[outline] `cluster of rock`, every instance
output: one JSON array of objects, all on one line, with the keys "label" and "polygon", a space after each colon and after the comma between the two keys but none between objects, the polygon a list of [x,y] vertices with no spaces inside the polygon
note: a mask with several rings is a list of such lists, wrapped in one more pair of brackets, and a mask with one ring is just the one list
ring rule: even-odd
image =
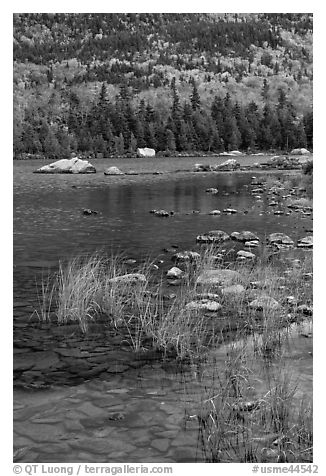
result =
[{"label": "cluster of rock", "polygon": [[169,217],[174,215],[174,211],[167,211],[163,209],[159,210],[153,209],[154,210],[150,210],[150,213],[156,216],[161,217]]},{"label": "cluster of rock", "polygon": [[205,164],[195,164],[194,169],[195,172],[209,172],[228,171],[232,171],[236,170],[240,168],[240,163],[235,159],[228,159],[228,160],[220,164],[213,165]]},{"label": "cluster of rock", "polygon": [[[196,239],[197,243],[206,244],[219,244],[231,239],[243,243],[247,247],[258,247],[260,244],[260,239],[257,235],[250,231],[240,231],[242,232],[235,231],[231,233],[231,235],[222,230],[214,230],[198,235]],[[285,249],[294,248],[295,244],[293,240],[287,235],[283,233],[272,233],[267,237],[266,241],[268,245],[280,250]],[[310,235],[298,240],[297,245],[298,248],[313,248],[313,236]],[[239,250],[238,257],[246,258],[254,258],[255,255],[246,251]]]},{"label": "cluster of rock", "polygon": [[265,162],[261,164],[262,169],[263,168],[276,168],[286,170],[296,169],[300,169],[301,167],[299,159],[295,157],[285,156],[274,156],[269,159]]}]

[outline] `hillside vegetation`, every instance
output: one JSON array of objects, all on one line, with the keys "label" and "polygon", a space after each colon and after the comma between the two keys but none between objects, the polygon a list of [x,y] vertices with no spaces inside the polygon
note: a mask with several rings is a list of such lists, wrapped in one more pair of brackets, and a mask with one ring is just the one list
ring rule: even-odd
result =
[{"label": "hillside vegetation", "polygon": [[14,57],[14,156],[18,158],[31,154],[55,158],[69,157],[72,152],[88,155],[134,154],[137,147],[152,147],[166,155],[172,155],[176,152],[218,152],[235,149],[247,151],[264,150],[289,150],[295,147],[312,147],[312,14],[15,14],[13,47]]}]

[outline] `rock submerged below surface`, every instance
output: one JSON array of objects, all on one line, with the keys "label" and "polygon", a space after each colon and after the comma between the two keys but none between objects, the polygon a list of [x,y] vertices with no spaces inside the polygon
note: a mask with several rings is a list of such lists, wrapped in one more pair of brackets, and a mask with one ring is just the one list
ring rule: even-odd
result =
[{"label": "rock submerged below surface", "polygon": [[36,173],[49,173],[47,174],[62,173],[82,174],[91,173],[96,173],[96,169],[91,163],[86,160],[75,158],[70,159],[62,159],[52,163],[44,166],[33,172]]},{"label": "rock submerged below surface", "polygon": [[272,310],[280,308],[280,305],[278,301],[277,301],[273,298],[267,295],[263,295],[261,296],[260,296],[256,299],[251,302],[250,302],[249,306],[251,309],[258,310]]},{"label": "rock submerged below surface", "polygon": [[200,259],[200,254],[194,251],[182,251],[176,253],[171,257],[172,261],[188,262],[188,261],[192,262]]},{"label": "rock submerged below surface", "polygon": [[140,273],[131,273],[123,275],[114,277],[110,279],[109,280],[110,283],[115,284],[122,284],[129,283],[129,284],[146,283],[147,279],[145,275]]},{"label": "rock submerged below surface", "polygon": [[219,302],[206,299],[200,299],[202,300],[193,301],[189,302],[186,306],[187,311],[188,310],[194,311],[198,311],[202,310],[205,311],[214,312],[218,311],[222,306]]},{"label": "rock submerged below surface", "polygon": [[197,279],[196,285],[207,286],[217,286],[230,285],[240,281],[241,275],[236,271],[228,269],[209,269],[200,274]]}]

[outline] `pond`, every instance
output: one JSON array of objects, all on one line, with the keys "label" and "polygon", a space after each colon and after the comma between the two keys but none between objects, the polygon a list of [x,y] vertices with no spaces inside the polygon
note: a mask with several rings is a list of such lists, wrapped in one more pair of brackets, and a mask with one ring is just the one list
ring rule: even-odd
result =
[{"label": "pond", "polygon": [[[192,379],[192,370],[178,373],[155,362],[135,361],[130,351],[116,342],[114,336],[96,333],[81,342],[72,331],[67,345],[67,331],[62,328],[29,322],[37,305],[41,280],[58,269],[59,262],[73,257],[98,251],[108,254],[123,253],[125,257],[135,259],[138,265],[149,257],[157,264],[156,275],[164,274],[172,265],[172,251],[197,250],[196,235],[215,229],[227,232],[251,230],[262,239],[272,232],[283,232],[295,239],[304,237],[312,226],[312,217],[295,214],[274,215],[265,192],[259,200],[252,194],[250,184],[253,173],[244,172],[213,174],[173,173],[162,176],[137,176],[107,177],[100,173],[85,176],[32,174],[39,162],[14,162],[14,353],[20,384],[15,392],[15,446],[19,452],[16,460],[32,462],[75,461],[111,462],[116,461],[179,462],[204,461],[204,456],[198,445],[198,430],[196,425],[185,430],[184,408],[185,388]],[[298,372],[309,387],[311,380],[311,364],[306,362]],[[174,212],[167,219],[148,213],[154,209],[163,209]],[[236,214],[208,215],[211,210],[236,209]],[[94,367],[84,366],[82,352],[90,352]],[[96,210],[96,215],[84,216],[82,209]],[[72,369],[68,377],[62,362],[68,362]],[[93,163],[99,169],[106,167],[105,160]],[[109,358],[112,365],[104,370],[100,367]],[[218,188],[218,194],[214,195],[206,192],[211,187]],[[303,351],[311,346],[309,341]]]}]

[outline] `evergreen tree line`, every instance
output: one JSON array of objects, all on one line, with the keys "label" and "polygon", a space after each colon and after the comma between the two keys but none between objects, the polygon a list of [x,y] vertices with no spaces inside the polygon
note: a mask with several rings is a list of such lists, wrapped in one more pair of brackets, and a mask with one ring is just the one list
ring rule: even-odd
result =
[{"label": "evergreen tree line", "polygon": [[276,25],[273,15],[260,14],[257,18],[235,14],[232,19],[204,14],[185,13],[181,14],[158,13],[128,14],[82,14],[61,14],[27,13],[29,14],[14,14],[14,59],[21,62],[28,61],[38,64],[46,64],[51,61],[62,61],[75,57],[85,64],[95,57],[99,60],[104,60],[116,53],[122,59],[127,58],[131,59],[134,55],[149,49],[152,51],[158,39],[168,44],[167,51],[181,54],[190,52],[200,54],[204,52],[215,55],[217,50],[222,54],[228,54],[231,49],[236,56],[248,55],[248,48],[253,44],[261,47],[266,42],[273,48],[284,46],[280,29],[283,25],[294,30],[298,24],[305,34],[313,25],[308,15],[279,14]]},{"label": "evergreen tree line", "polygon": [[85,111],[77,94],[71,91],[59,116],[54,114],[55,106],[51,107],[51,100],[46,110],[39,108],[25,111],[23,121],[16,120],[14,131],[14,154],[17,159],[27,154],[39,155],[54,159],[70,157],[71,153],[81,154],[86,156],[135,154],[138,147],[150,147],[164,155],[172,155],[183,152],[201,152],[216,153],[238,149],[248,152],[277,150],[288,151],[293,148],[304,147],[312,148],[313,132],[312,111],[301,118],[297,117],[296,112],[283,90],[279,89],[277,105],[270,103],[267,98],[268,84],[265,80],[262,91],[263,107],[261,108],[253,101],[246,105],[242,105],[232,100],[228,92],[225,97],[215,96],[209,108],[203,109],[195,81],[192,82],[192,92],[188,100],[181,103],[174,78],[171,83],[171,106],[168,116],[163,119],[153,105],[142,100],[134,107],[128,87],[121,85],[119,93],[113,101],[108,99],[106,83],[103,83],[99,94],[93,102],[89,110]]}]

